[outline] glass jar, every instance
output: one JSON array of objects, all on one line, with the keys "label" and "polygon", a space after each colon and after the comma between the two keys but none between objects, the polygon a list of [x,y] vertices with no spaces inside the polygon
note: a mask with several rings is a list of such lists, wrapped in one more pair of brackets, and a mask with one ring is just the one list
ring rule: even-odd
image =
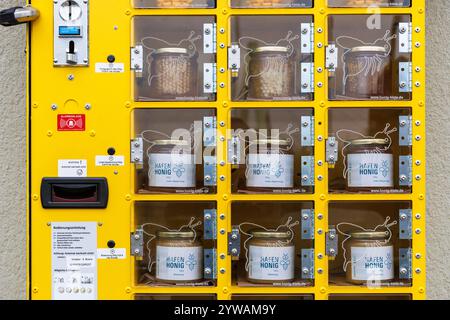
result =
[{"label": "glass jar", "polygon": [[149,167],[148,178],[150,187],[169,188],[195,188],[196,184],[196,169],[193,152],[186,140],[154,140],[148,155]]},{"label": "glass jar", "polygon": [[276,46],[265,46],[256,48],[250,57],[249,65],[248,84],[248,99],[263,100],[284,99],[291,99],[294,94],[295,66],[291,57],[290,49],[288,47]]},{"label": "glass jar", "polygon": [[261,284],[266,284],[292,282],[294,278],[295,247],[291,240],[291,231],[282,232],[278,231],[268,231],[256,230],[249,233],[253,236],[248,242],[248,269],[247,278],[249,282]]},{"label": "glass jar", "polygon": [[360,139],[353,140],[347,148],[347,188],[351,191],[357,192],[360,191],[367,191],[387,189],[394,187],[394,169],[393,154],[389,147],[389,141],[386,139]]},{"label": "glass jar", "polygon": [[152,80],[154,83],[155,97],[163,99],[172,99],[192,97],[196,94],[197,72],[197,63],[193,56],[190,56],[186,48],[162,48],[158,49],[153,53],[152,74]]},{"label": "glass jar", "polygon": [[161,282],[170,283],[182,283],[197,282],[203,280],[203,248],[199,240],[196,239],[193,231],[162,231],[157,233],[156,246],[156,279]]},{"label": "glass jar", "polygon": [[247,157],[246,172],[246,184],[247,188],[261,191],[275,188],[280,189],[289,188],[293,188],[294,184],[294,156],[291,151],[287,140],[271,139],[259,139],[251,143]]},{"label": "glass jar", "polygon": [[347,267],[346,272],[346,279],[349,283],[356,284],[363,284],[374,281],[381,282],[388,282],[394,280],[394,248],[392,243],[389,239],[389,232],[359,231],[350,234],[350,239],[346,242],[347,251],[350,256],[350,262]]},{"label": "glass jar", "polygon": [[344,57],[345,67],[344,81],[345,95],[351,97],[358,99],[365,99],[378,98],[388,95],[385,93],[390,91],[385,89],[385,79],[390,78],[389,65],[389,52],[386,47],[376,46],[360,46],[352,48]]}]

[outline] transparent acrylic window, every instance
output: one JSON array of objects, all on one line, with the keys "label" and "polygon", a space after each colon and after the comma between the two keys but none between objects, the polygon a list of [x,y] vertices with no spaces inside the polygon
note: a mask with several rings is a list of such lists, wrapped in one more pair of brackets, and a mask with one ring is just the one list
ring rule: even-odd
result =
[{"label": "transparent acrylic window", "polygon": [[132,54],[134,58],[134,96],[136,101],[210,101],[215,100],[214,66],[216,56],[214,52],[214,26],[215,18],[210,16],[138,16],[133,19],[134,26]]},{"label": "transparent acrylic window", "polygon": [[412,300],[412,299],[411,295],[407,294],[331,294],[333,295],[329,295],[328,300]]},{"label": "transparent acrylic window", "polygon": [[[329,260],[329,285],[344,286],[360,286],[364,287],[391,286],[411,286],[412,280],[400,275],[400,266],[406,259],[400,249],[412,249],[412,240],[401,239],[399,219],[403,211],[411,209],[411,203],[387,201],[379,202],[343,201],[345,202],[331,202],[329,206],[329,226],[336,229],[337,239],[337,255],[334,260]],[[352,232],[364,232],[371,231],[388,232],[389,236],[385,239],[371,240],[353,238]]]},{"label": "transparent acrylic window", "polygon": [[[134,109],[133,116],[134,139],[141,139],[143,146],[143,160],[141,164],[135,164],[135,192],[143,194],[156,193],[160,194],[177,193],[203,194],[216,192],[215,171],[216,164],[215,143],[215,109]],[[176,140],[183,140],[183,145]]]},{"label": "transparent acrylic window", "polygon": [[[231,208],[232,214],[231,218],[233,229],[238,229],[241,237],[239,257],[232,257],[232,281],[234,285],[246,287],[273,287],[310,286],[314,285],[314,280],[303,275],[302,270],[310,265],[303,264],[304,258],[311,257],[311,253],[314,246],[314,240],[302,234],[302,215],[313,211],[303,211],[313,209],[313,202],[249,202],[240,201],[233,202]],[[293,256],[289,254],[285,255],[278,252],[263,252],[252,254],[251,247],[259,244],[251,241],[258,240],[251,235],[253,230],[276,230],[281,231],[289,231],[293,233],[292,240],[281,240],[283,244],[288,241],[290,246],[294,245]],[[278,279],[289,276],[283,270],[287,270],[293,270],[293,279],[287,281]],[[270,264],[270,262],[278,262],[279,264]],[[272,279],[267,278],[267,272]],[[277,248],[281,247],[278,243]]]},{"label": "transparent acrylic window", "polygon": [[331,7],[411,7],[411,0],[328,0],[328,5]]},{"label": "transparent acrylic window", "polygon": [[[144,236],[144,251],[142,260],[135,260],[135,267],[134,280],[137,285],[157,287],[166,286],[215,286],[215,279],[206,278],[203,270],[208,267],[205,257],[209,249],[216,249],[216,241],[207,239],[205,227],[205,215],[210,214],[215,210],[216,206],[215,202],[136,202],[134,208],[134,224],[135,230],[142,229]],[[170,231],[194,232],[194,238],[181,241],[169,238],[165,239],[159,236],[159,232]],[[168,247],[174,248],[174,250],[168,249]],[[192,253],[193,259],[189,258]],[[192,259],[193,263],[189,264]]]},{"label": "transparent acrylic window", "polygon": [[314,296],[312,295],[304,295],[282,294],[275,295],[263,294],[233,294],[231,298],[231,300],[254,300],[252,301],[259,300],[310,300],[314,300]]},{"label": "transparent acrylic window", "polygon": [[162,9],[169,8],[215,8],[216,4],[216,0],[133,0],[133,4],[135,8],[158,8]]},{"label": "transparent acrylic window", "polygon": [[410,126],[402,121],[411,117],[411,109],[405,108],[330,108],[329,113],[329,124],[328,131],[329,137],[335,137],[337,144],[337,162],[329,167],[329,191],[336,193],[408,193],[412,192],[410,169],[412,165],[412,148],[407,141],[412,137],[405,130]]},{"label": "transparent acrylic window", "polygon": [[312,51],[314,46],[311,46],[312,32],[310,25],[313,21],[312,16],[302,15],[274,16],[231,16],[231,47],[229,51],[229,67],[231,71],[231,92],[233,101],[256,101],[291,100],[313,100],[311,82],[313,55]]},{"label": "transparent acrylic window", "polygon": [[231,7],[236,8],[308,8],[312,7],[313,0],[230,0]]},{"label": "transparent acrylic window", "polygon": [[229,144],[230,149],[229,160],[232,164],[232,193],[313,193],[314,177],[310,169],[314,167],[314,161],[313,157],[314,149],[312,145],[314,140],[313,131],[313,109],[287,108],[240,108],[231,110],[232,120],[233,139]]},{"label": "transparent acrylic window", "polygon": [[212,294],[177,294],[173,295],[165,294],[137,294],[134,296],[134,300],[154,300],[158,301],[175,300],[183,300],[181,301],[190,300],[217,300],[217,299],[216,295]]},{"label": "transparent acrylic window", "polygon": [[411,54],[408,49],[409,44],[407,28],[412,18],[408,15],[331,15],[328,20],[329,32],[329,45],[335,46],[334,50],[329,47],[327,51],[331,61],[328,62],[329,88],[329,96],[331,100],[411,100],[410,78],[411,69],[408,63],[411,62]]}]

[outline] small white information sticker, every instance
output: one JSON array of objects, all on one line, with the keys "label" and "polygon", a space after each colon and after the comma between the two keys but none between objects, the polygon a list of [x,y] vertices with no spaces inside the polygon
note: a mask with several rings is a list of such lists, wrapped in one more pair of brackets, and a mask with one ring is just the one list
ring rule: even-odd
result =
[{"label": "small white information sticker", "polygon": [[97,250],[97,259],[103,259],[112,260],[125,259],[126,257],[126,249],[124,248],[100,248],[98,249]]},{"label": "small white information sticker", "polygon": [[58,177],[87,177],[87,160],[74,159],[72,160],[58,160]]},{"label": "small white information sticker", "polygon": [[95,67],[96,73],[123,73],[124,71],[124,64],[122,63],[96,63]]},{"label": "small white information sticker", "polygon": [[124,166],[124,156],[117,156],[111,155],[103,156],[97,155],[96,158],[96,166]]}]

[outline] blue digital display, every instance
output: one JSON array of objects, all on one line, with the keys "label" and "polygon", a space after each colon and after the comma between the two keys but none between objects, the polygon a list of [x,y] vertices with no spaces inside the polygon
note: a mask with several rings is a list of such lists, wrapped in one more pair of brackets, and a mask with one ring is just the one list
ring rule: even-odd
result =
[{"label": "blue digital display", "polygon": [[81,36],[81,27],[79,26],[59,26],[59,35],[65,37],[77,36]]}]

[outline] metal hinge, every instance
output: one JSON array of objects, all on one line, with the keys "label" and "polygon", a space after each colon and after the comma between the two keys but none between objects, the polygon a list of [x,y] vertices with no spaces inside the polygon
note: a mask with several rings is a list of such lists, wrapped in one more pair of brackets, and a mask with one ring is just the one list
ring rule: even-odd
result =
[{"label": "metal hinge", "polygon": [[204,278],[207,279],[216,279],[217,277],[217,260],[216,249],[204,249]]},{"label": "metal hinge", "polygon": [[206,93],[216,93],[217,91],[217,79],[216,81],[217,74],[216,67],[216,63],[204,63],[203,66],[203,92]]},{"label": "metal hinge", "polygon": [[400,62],[399,65],[399,92],[405,93],[410,92],[412,92],[412,62]]},{"label": "metal hinge", "polygon": [[326,142],[326,160],[329,164],[334,165],[338,160],[338,142],[336,138],[334,137],[329,137]]},{"label": "metal hinge", "polygon": [[143,138],[139,137],[131,140],[131,162],[136,164],[137,165],[143,165],[144,161],[143,150]]},{"label": "metal hinge", "polygon": [[405,156],[399,156],[399,185],[402,186],[406,186],[411,187],[412,185],[412,157],[411,155],[407,155]]},{"label": "metal hinge", "polygon": [[399,145],[402,146],[411,146],[412,144],[412,116],[399,116]]},{"label": "metal hinge", "polygon": [[315,177],[314,173],[315,169],[314,156],[302,156],[301,159],[301,185],[304,186],[314,186],[315,184]]},{"label": "metal hinge", "polygon": [[404,23],[399,23],[399,38],[398,36],[399,42],[399,52],[402,53],[411,53],[412,51],[412,23],[410,22],[402,22]]},{"label": "metal hinge", "polygon": [[204,156],[204,185],[207,186],[216,186],[217,184],[217,174],[216,161],[216,157],[214,156]]},{"label": "metal hinge", "polygon": [[203,25],[203,53],[216,53],[216,23],[206,23],[204,24]]},{"label": "metal hinge", "polygon": [[301,53],[313,53],[314,51],[314,23],[302,23],[301,26]]},{"label": "metal hinge", "polygon": [[144,236],[143,229],[141,228],[137,228],[134,233],[131,233],[130,241],[131,253],[132,256],[138,257],[142,258],[144,253]]},{"label": "metal hinge", "polygon": [[315,255],[314,252],[314,248],[309,248],[307,249],[301,249],[301,268],[302,272],[301,277],[303,279],[314,279],[314,265],[315,267],[314,260]]},{"label": "metal hinge", "polygon": [[314,239],[314,209],[302,209],[301,218],[301,239],[305,240],[309,240]]},{"label": "metal hinge", "polygon": [[240,47],[237,45],[230,45],[232,46],[228,48],[228,68],[230,69],[232,73],[232,77],[237,77],[241,65],[240,64]]},{"label": "metal hinge", "polygon": [[204,239],[207,240],[216,240],[217,228],[216,209],[205,209],[204,212]]},{"label": "metal hinge", "polygon": [[410,209],[400,209],[399,212],[399,239],[411,240],[412,238],[412,210]]},{"label": "metal hinge", "polygon": [[212,147],[216,146],[216,128],[217,130],[216,121],[216,117],[214,116],[203,117],[203,143],[205,147]]},{"label": "metal hinge", "polygon": [[143,70],[144,61],[143,46],[141,45],[135,45],[137,46],[131,48],[131,64],[130,68],[136,72],[142,74]]},{"label": "metal hinge", "polygon": [[233,136],[232,138],[228,140],[228,162],[234,165],[240,164],[241,162],[241,153],[240,140],[239,136]]},{"label": "metal hinge", "polygon": [[329,228],[329,230],[326,234],[326,252],[327,256],[332,257],[336,257],[338,253],[338,236],[336,232],[336,229],[332,228]]},{"label": "metal hinge", "polygon": [[314,140],[315,142],[314,135],[314,116],[302,116],[301,119],[301,146],[314,146]]},{"label": "metal hinge", "polygon": [[241,239],[239,230],[239,226],[233,226],[231,231],[228,235],[228,254],[238,259],[240,254],[240,243]]},{"label": "metal hinge", "polygon": [[337,67],[338,67],[338,49],[335,44],[330,44],[326,49],[326,68],[331,72],[335,72]]},{"label": "metal hinge", "polygon": [[412,252],[411,248],[399,248],[399,278],[402,279],[411,279],[412,277]]},{"label": "metal hinge", "polygon": [[313,93],[314,91],[314,65],[313,61],[308,63],[301,63],[301,93]]}]

